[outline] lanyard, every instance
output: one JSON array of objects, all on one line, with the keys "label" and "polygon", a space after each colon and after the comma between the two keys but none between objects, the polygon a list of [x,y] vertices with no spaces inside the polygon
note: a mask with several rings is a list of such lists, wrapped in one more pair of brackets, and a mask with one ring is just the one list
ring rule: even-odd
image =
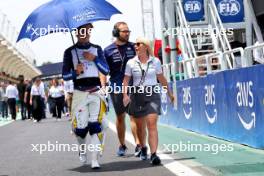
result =
[{"label": "lanyard", "polygon": [[123,57],[122,55],[119,48],[120,46],[119,47],[116,43],[116,46],[118,50],[120,57],[122,64],[121,62],[120,72],[122,72],[125,58],[126,58],[126,52],[125,52]]},{"label": "lanyard", "polygon": [[143,69],[142,68],[141,63],[137,62],[139,66],[141,71],[141,76],[142,74],[141,79],[138,86],[143,85],[143,84],[145,81],[146,75],[148,71],[150,63],[151,62],[148,62],[146,71]]}]

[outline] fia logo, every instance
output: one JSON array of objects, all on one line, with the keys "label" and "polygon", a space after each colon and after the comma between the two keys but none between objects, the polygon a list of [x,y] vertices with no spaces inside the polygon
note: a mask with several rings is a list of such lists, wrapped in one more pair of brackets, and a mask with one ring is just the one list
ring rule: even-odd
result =
[{"label": "fia logo", "polygon": [[[206,107],[209,106],[215,106],[216,102],[215,94],[214,91],[215,85],[205,85],[204,90],[205,88],[205,103]],[[215,122],[217,119],[217,110],[218,109],[214,108],[214,114],[211,118],[208,114],[207,110],[205,110],[205,114],[209,123],[211,124],[215,123]]]},{"label": "fia logo", "polygon": [[[190,106],[191,104],[191,87],[186,87],[182,89],[183,91],[183,105],[188,105]],[[184,106],[183,109],[184,115],[186,119],[190,119],[192,114],[192,108],[193,107],[189,107],[189,112],[184,109]]]},{"label": "fia logo", "polygon": [[[253,83],[252,81],[247,81],[249,82],[237,82],[236,87],[238,89],[237,98],[237,103],[238,107],[253,108],[254,106],[254,96],[252,91]],[[241,123],[246,130],[250,130],[254,127],[255,127],[256,116],[255,112],[251,112],[251,115],[252,119],[248,122],[247,123],[245,119],[244,121],[244,117],[242,117],[238,112],[238,116]]]},{"label": "fia logo", "polygon": [[184,8],[187,13],[197,13],[201,11],[202,7],[201,3],[199,1],[195,1],[195,0],[193,1],[186,1],[184,5]]},{"label": "fia logo", "polygon": [[233,16],[237,15],[240,11],[241,7],[240,8],[240,3],[236,0],[223,0],[219,2],[217,6],[218,8],[218,12],[223,16]]}]

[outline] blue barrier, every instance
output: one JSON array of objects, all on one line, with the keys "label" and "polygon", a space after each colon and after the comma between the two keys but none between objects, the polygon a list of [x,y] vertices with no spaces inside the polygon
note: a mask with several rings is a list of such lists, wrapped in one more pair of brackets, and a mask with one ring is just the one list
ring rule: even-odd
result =
[{"label": "blue barrier", "polygon": [[226,71],[212,74],[202,78],[196,78],[177,82],[178,109],[176,111],[167,101],[166,95],[162,95],[162,111],[163,115],[160,117],[159,122],[165,124],[193,131],[200,133],[251,146],[257,148],[264,148],[264,77],[264,66],[262,65]]}]

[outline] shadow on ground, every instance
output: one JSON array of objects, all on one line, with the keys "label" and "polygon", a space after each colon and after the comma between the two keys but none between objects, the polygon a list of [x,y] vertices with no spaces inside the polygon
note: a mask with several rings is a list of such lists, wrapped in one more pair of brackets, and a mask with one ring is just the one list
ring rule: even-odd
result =
[{"label": "shadow on ground", "polygon": [[[70,171],[81,172],[79,173],[96,172],[107,172],[120,171],[133,170],[140,169],[144,169],[152,167],[155,167],[150,164],[149,160],[145,161],[122,161],[107,163],[101,164],[101,168],[95,170],[90,168],[90,165],[85,165],[75,168],[69,169]],[[158,166],[154,166],[157,167],[161,167],[162,165]]]}]

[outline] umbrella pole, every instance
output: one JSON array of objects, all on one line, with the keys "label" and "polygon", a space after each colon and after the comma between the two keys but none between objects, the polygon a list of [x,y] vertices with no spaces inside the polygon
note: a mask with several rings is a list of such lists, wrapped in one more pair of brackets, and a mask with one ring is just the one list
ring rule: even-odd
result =
[{"label": "umbrella pole", "polygon": [[[78,62],[78,64],[81,64],[80,60],[76,47],[74,47],[77,58]],[[74,39],[72,33],[70,31],[72,41],[73,43],[74,46],[75,44]]]},{"label": "umbrella pole", "polygon": [[[75,52],[77,57],[78,63],[79,64],[81,64],[80,60],[76,47],[74,47]],[[72,33],[70,31],[72,41],[73,43],[74,46],[75,44],[74,39]],[[83,74],[83,71],[81,71],[81,74]]]}]

